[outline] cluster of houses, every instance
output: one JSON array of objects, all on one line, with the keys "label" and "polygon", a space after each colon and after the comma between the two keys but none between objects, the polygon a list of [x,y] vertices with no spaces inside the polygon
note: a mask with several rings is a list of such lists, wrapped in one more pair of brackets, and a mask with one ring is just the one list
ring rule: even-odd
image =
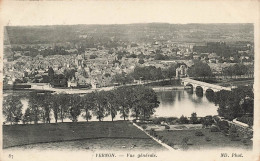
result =
[{"label": "cluster of houses", "polygon": [[[44,57],[41,54],[34,57],[28,56],[22,56],[18,59],[11,61],[4,60],[4,78],[9,85],[19,80],[18,82],[37,83],[46,82],[49,67],[51,67],[56,75],[64,75],[65,72],[69,70],[75,70],[75,75],[66,82],[67,87],[76,87],[80,86],[82,87],[91,85],[94,88],[108,86],[112,84],[112,79],[114,75],[123,73],[123,72],[127,74],[132,72],[136,66],[154,66],[158,68],[168,68],[173,63],[184,63],[176,71],[177,76],[187,76],[187,68],[193,64],[191,59],[198,59],[207,63],[210,65],[215,73],[221,72],[221,68],[226,65],[231,65],[228,63],[224,64],[219,62],[222,58],[215,53],[198,53],[193,51],[193,47],[198,44],[190,43],[174,43],[169,41],[165,42],[160,42],[154,41],[153,43],[143,44],[137,44],[132,42],[125,47],[121,47],[108,49],[102,48],[88,48],[83,52],[79,53],[77,49],[65,50],[72,54],[65,55],[52,55]],[[154,56],[159,53],[176,59],[173,60],[155,60]],[[249,58],[245,53],[250,51],[240,51],[243,56],[240,57],[241,61]],[[127,54],[119,58],[118,56],[118,52],[123,52]],[[59,77],[57,82],[62,81],[63,77]],[[136,55],[136,57],[128,57],[132,54]],[[143,59],[143,63],[140,63],[140,59]],[[138,57],[141,53],[142,58]],[[235,58],[230,57],[231,60]],[[200,45],[206,45],[204,44],[199,44]]]}]

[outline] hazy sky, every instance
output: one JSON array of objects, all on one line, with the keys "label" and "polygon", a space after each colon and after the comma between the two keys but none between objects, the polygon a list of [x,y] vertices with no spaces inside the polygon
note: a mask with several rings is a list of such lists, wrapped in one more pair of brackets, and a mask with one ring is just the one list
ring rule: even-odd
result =
[{"label": "hazy sky", "polygon": [[169,1],[129,1],[125,2],[121,1],[112,1],[108,2],[102,1],[95,2],[91,1],[72,1],[63,2],[59,1],[57,2],[51,1],[40,1],[26,2],[20,1],[2,2],[0,10],[2,16],[1,20],[2,24],[15,25],[42,25],[65,24],[115,24],[136,23],[157,22],[180,23],[205,23],[209,22],[214,23],[236,23],[255,22],[257,17],[258,6],[256,1],[247,1],[243,0],[237,1],[223,1],[219,0],[210,2],[206,0],[202,1],[197,1],[195,2],[190,0],[180,1]]}]

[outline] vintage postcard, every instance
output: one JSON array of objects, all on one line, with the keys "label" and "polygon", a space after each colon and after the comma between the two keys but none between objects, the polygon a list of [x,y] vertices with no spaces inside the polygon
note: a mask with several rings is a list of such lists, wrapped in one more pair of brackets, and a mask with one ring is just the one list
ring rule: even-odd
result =
[{"label": "vintage postcard", "polygon": [[181,1],[143,1],[0,1],[1,25],[1,131],[1,161],[53,161],[146,160],[153,161],[178,160],[236,160],[255,161],[260,160],[260,124],[258,103],[259,99],[259,1],[248,1],[195,1],[191,0]]}]

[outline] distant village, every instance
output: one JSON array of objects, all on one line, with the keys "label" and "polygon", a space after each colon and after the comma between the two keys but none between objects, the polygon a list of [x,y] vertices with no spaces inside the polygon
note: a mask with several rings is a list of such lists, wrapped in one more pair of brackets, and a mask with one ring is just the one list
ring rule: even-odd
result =
[{"label": "distant village", "polygon": [[131,44],[127,44],[123,47],[107,48],[100,46],[96,48],[87,48],[83,51],[76,47],[64,50],[67,54],[60,55],[58,52],[52,55],[44,56],[40,54],[33,56],[30,55],[30,51],[25,49],[28,48],[40,53],[45,50],[54,50],[55,45],[16,45],[22,50],[17,50],[13,51],[11,46],[5,45],[5,51],[9,51],[13,56],[4,59],[4,83],[7,85],[11,85],[19,83],[36,84],[45,84],[54,87],[62,87],[95,88],[105,87],[113,85],[115,82],[112,81],[115,75],[124,73],[128,74],[134,71],[136,67],[152,66],[163,69],[167,68],[172,64],[180,64],[176,71],[177,74],[186,75],[187,68],[188,68],[192,65],[194,60],[199,60],[207,63],[211,68],[213,73],[217,74],[221,73],[223,68],[236,63],[253,64],[254,55],[252,44],[242,44],[235,47],[239,49],[236,56],[221,56],[213,52],[205,52],[207,48],[225,45],[225,42],[205,43],[178,43],[169,41],[165,42],[155,41],[152,43],[140,44],[132,42]]}]

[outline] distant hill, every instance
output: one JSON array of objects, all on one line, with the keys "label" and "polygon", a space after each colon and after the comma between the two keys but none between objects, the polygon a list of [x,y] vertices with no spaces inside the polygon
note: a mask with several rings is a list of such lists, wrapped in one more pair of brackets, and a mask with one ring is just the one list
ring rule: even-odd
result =
[{"label": "distant hill", "polygon": [[128,42],[151,42],[155,40],[159,40],[163,41],[166,40],[192,42],[219,41],[249,41],[253,42],[254,38],[254,28],[253,24],[178,24],[156,23],[149,23],[145,24],[105,25],[71,25],[39,26],[27,26],[23,27],[17,26],[10,26],[6,27],[5,40],[5,44],[9,44],[9,41],[12,44],[45,44],[58,43],[73,42],[77,43],[83,39],[92,39],[95,41],[109,40],[112,38]]}]

